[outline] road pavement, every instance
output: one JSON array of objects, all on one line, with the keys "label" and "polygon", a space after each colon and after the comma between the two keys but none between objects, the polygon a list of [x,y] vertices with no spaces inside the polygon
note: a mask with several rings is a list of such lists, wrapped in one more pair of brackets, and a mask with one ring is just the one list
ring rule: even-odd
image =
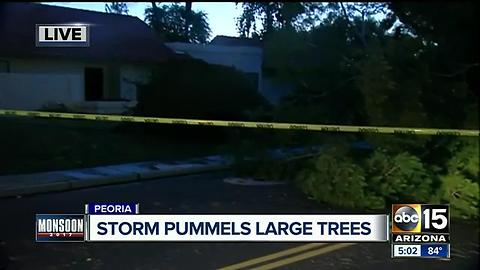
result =
[{"label": "road pavement", "polygon": [[[96,243],[35,243],[34,238],[34,214],[39,213],[82,213],[86,202],[131,201],[140,203],[140,213],[241,213],[245,214],[264,213],[332,213],[349,211],[335,209],[309,201],[299,192],[287,185],[263,186],[244,186],[228,184],[222,180],[232,175],[228,172],[213,173],[169,178],[53,193],[41,194],[24,197],[0,199],[0,209],[3,213],[0,224],[0,248],[9,259],[8,269],[193,269],[217,269],[255,259],[259,260],[264,269],[440,269],[478,269],[478,223],[473,224],[452,222],[452,261],[435,261],[423,259],[409,259],[391,260],[390,255],[390,246],[385,243],[368,243],[340,246],[333,244],[305,247],[309,243]],[[265,256],[276,257],[271,262],[261,258]],[[277,256],[279,251],[288,255]]]}]

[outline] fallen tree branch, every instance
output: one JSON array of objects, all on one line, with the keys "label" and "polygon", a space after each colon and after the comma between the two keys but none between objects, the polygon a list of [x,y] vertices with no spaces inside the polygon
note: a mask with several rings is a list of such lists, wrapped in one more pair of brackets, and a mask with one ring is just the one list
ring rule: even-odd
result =
[{"label": "fallen tree branch", "polygon": [[450,78],[455,77],[461,74],[465,73],[470,69],[473,67],[479,66],[480,64],[480,63],[475,63],[468,65],[464,68],[460,70],[456,71],[452,73],[447,74],[432,72],[433,75],[440,77],[445,77]]}]

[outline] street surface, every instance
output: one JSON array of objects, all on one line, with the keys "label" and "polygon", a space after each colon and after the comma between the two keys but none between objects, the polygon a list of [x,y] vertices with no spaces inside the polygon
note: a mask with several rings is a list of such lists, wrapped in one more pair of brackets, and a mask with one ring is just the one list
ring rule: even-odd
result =
[{"label": "street surface", "polygon": [[[57,193],[51,193],[25,197],[0,199],[0,209],[3,213],[0,224],[0,249],[9,259],[8,269],[187,269],[217,269],[266,256],[275,257],[270,261],[260,258],[261,269],[363,269],[478,269],[478,224],[452,223],[452,261],[441,261],[421,259],[403,259],[391,260],[390,255],[390,246],[385,243],[360,243],[355,245],[333,244],[313,246],[307,243],[36,243],[34,239],[35,213],[83,213],[85,202],[139,202],[141,213],[190,213],[194,214],[207,213],[242,213],[246,214],[263,213],[321,213],[344,212],[314,203],[306,199],[299,192],[288,186],[241,186],[224,183],[223,179],[231,175],[227,172],[215,173],[159,179],[134,183],[107,186]],[[283,252],[283,256],[271,255]],[[245,267],[252,269],[253,265]]]}]

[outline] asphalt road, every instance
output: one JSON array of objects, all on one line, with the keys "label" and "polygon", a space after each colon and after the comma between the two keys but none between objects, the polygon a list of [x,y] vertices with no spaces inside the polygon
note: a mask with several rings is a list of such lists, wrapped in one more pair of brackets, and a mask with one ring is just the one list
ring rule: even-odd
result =
[{"label": "asphalt road", "polygon": [[[198,269],[216,269],[258,257],[306,245],[297,243],[35,243],[34,238],[34,214],[39,213],[83,213],[85,203],[99,201],[131,201],[140,202],[140,213],[326,213],[339,212],[305,199],[300,193],[287,186],[238,186],[222,182],[229,172],[159,179],[145,182],[100,187],[57,193],[44,194],[19,198],[0,199],[0,208],[2,215],[0,222],[0,249],[9,259],[8,269]],[[329,252],[321,251],[316,255],[298,261],[280,265],[279,269],[474,269],[478,269],[478,223],[472,224],[458,223],[452,222],[452,261],[435,261],[423,259],[390,259],[390,245],[381,243],[367,243],[344,247]]]}]

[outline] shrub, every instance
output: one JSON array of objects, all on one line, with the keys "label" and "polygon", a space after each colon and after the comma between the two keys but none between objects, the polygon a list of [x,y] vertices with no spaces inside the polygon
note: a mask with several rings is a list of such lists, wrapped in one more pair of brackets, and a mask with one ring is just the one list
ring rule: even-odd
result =
[{"label": "shrub", "polygon": [[365,191],[366,183],[364,170],[345,155],[345,154],[334,148],[321,155],[306,162],[303,167],[296,175],[295,180],[300,189],[310,198],[317,201],[345,207],[352,207],[362,208],[373,204],[371,198],[367,198]]},{"label": "shrub", "polygon": [[392,155],[384,150],[377,150],[365,161],[365,169],[367,172],[368,189],[378,196],[383,197],[387,204],[396,203],[403,201],[409,202],[428,203],[433,190],[432,185],[433,181],[433,177],[419,158],[406,152],[398,154]]},{"label": "shrub", "polygon": [[[138,84],[138,105],[133,109],[132,114],[146,116],[180,118],[231,120],[247,120],[248,112],[267,104],[263,98],[243,73],[230,67],[208,64],[204,61],[193,59],[176,59],[160,65],[153,69],[149,82],[145,84]],[[124,123],[120,129],[130,132],[138,132],[152,136],[153,138],[166,137],[185,140],[194,140],[201,143],[220,143],[227,139],[229,134],[228,127],[224,128],[218,127],[214,128],[205,126],[167,125],[140,125],[133,123]]]},{"label": "shrub", "polygon": [[451,159],[447,162],[447,168],[450,173],[460,174],[464,176],[473,180],[474,182],[479,183],[479,142],[477,138],[469,138],[465,139],[459,139],[455,141],[457,146],[457,150]]},{"label": "shrub", "polygon": [[450,203],[451,208],[451,215],[455,217],[466,218],[479,218],[479,202],[480,198],[479,193],[479,143],[477,138],[456,140],[457,150],[447,164],[448,174],[441,176],[441,186],[438,192],[438,199],[442,202]]},{"label": "shrub", "polygon": [[479,185],[471,180],[459,174],[450,174],[441,177],[442,181],[442,185],[438,195],[442,201],[450,204],[451,210],[451,216],[461,218],[478,218],[479,214],[478,212],[479,208]]},{"label": "shrub", "polygon": [[466,218],[478,218],[480,194],[479,185],[479,145],[478,140],[456,140],[449,148],[453,155],[443,167],[447,167],[447,172],[443,175],[441,168],[427,164],[418,157],[407,152],[393,153],[383,149],[377,149],[366,157],[355,155],[350,151],[342,150],[338,148],[331,148],[319,155],[304,162],[292,165],[271,163],[269,167],[260,162],[256,173],[263,168],[263,173],[269,174],[273,171],[281,172],[280,178],[287,179],[291,177],[302,191],[312,200],[338,206],[345,207],[375,209],[384,209],[393,203],[405,202],[412,203],[449,203],[451,207],[451,213],[453,217]]},{"label": "shrub", "polygon": [[135,111],[142,115],[186,118],[236,120],[243,119],[246,111],[254,109],[266,103],[253,85],[242,72],[229,67],[208,64],[202,61],[190,59],[170,61],[156,68],[153,72],[150,82],[139,86],[139,96],[138,105]]},{"label": "shrub", "polygon": [[366,159],[352,158],[352,153],[336,148],[331,149],[303,164],[301,169],[295,174],[295,181],[306,195],[317,201],[344,207],[366,208],[371,209],[382,209],[395,202],[411,202],[428,203],[433,192],[431,173],[418,158],[407,153],[393,155],[381,150],[376,150]]},{"label": "shrub", "polygon": [[316,201],[344,207],[378,209],[383,209],[392,203],[402,201],[425,203],[429,202],[430,197],[434,190],[431,171],[424,166],[420,159],[407,153],[391,154],[381,150],[377,150],[370,154],[356,153],[352,150],[347,150],[343,147],[338,145],[328,149],[321,154],[312,158],[303,159],[290,162],[269,160],[261,157],[247,163],[240,163],[243,165],[241,173],[247,175],[275,180],[294,180],[295,184],[311,199]]}]

